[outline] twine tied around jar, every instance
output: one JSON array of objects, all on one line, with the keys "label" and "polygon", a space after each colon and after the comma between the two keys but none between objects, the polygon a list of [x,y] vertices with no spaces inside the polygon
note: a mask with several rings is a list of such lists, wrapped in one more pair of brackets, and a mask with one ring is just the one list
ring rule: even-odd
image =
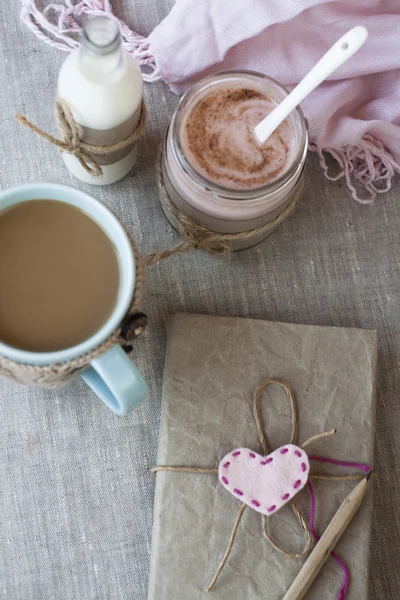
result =
[{"label": "twine tied around jar", "polygon": [[80,131],[79,126],[74,117],[71,109],[67,103],[61,99],[57,99],[56,104],[56,117],[59,129],[63,139],[59,140],[41,129],[28,120],[24,115],[16,114],[17,121],[45,139],[54,145],[61,151],[75,156],[81,165],[88,174],[95,177],[100,177],[104,174],[101,167],[92,154],[106,155],[126,148],[137,140],[143,132],[146,124],[147,112],[144,100],[142,100],[141,112],[138,124],[133,132],[125,139],[113,144],[105,145],[95,145],[84,142],[80,138]]},{"label": "twine tied around jar", "polygon": [[41,366],[18,363],[0,355],[0,375],[19,383],[51,389],[59,387],[70,381],[75,375],[88,367],[93,360],[101,356],[117,344],[121,344],[126,351],[131,350],[131,342],[143,332],[147,325],[147,317],[140,310],[141,301],[144,285],[144,269],[143,260],[134,241],[130,238],[135,258],[136,272],[135,289],[131,304],[127,313],[121,324],[107,339],[94,349],[83,355],[62,363]]},{"label": "twine tied around jar", "polygon": [[304,183],[304,175],[302,174],[299,180],[287,206],[272,220],[258,227],[248,231],[226,234],[215,232],[197,223],[189,216],[179,210],[172,201],[164,184],[162,172],[162,150],[160,146],[156,164],[157,181],[162,201],[178,223],[179,232],[183,238],[182,242],[172,248],[149,254],[144,258],[146,266],[150,266],[166,258],[179,253],[185,253],[194,250],[202,250],[214,255],[227,255],[232,251],[231,243],[237,240],[245,240],[272,230],[282,223],[293,210],[302,194]]}]

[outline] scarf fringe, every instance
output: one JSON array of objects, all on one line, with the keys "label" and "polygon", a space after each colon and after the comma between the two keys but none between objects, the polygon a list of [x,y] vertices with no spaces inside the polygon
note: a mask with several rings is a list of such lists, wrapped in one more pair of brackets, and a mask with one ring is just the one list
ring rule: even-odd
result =
[{"label": "scarf fringe", "polygon": [[120,25],[123,42],[123,46],[136,60],[140,66],[147,69],[143,76],[144,81],[149,82],[159,81],[161,77],[147,39],[133,31],[121,20],[112,13],[112,6],[109,0],[64,0],[64,4],[54,3],[50,4],[42,11],[38,9],[35,0],[22,0],[22,6],[20,15],[23,22],[40,40],[59,50],[69,52],[79,47],[79,43],[74,36],[79,35],[82,29],[79,19],[106,15],[116,21]]},{"label": "scarf fringe", "polygon": [[[400,166],[391,154],[378,139],[370,134],[365,134],[358,145],[352,145],[339,149],[320,147],[316,142],[310,142],[309,149],[318,153],[320,165],[327,179],[331,181],[337,181],[344,178],[351,197],[356,201],[362,204],[372,204],[376,199],[377,195],[390,191],[395,173],[400,173]],[[333,158],[339,168],[339,172],[334,175],[329,174],[326,154]],[[365,199],[359,196],[359,188],[363,188],[367,193]]]}]

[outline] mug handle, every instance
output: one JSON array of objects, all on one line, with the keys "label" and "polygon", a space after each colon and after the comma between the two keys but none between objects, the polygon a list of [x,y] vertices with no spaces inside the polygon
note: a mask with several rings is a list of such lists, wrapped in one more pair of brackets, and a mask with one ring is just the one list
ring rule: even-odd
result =
[{"label": "mug handle", "polygon": [[149,391],[147,386],[143,378],[127,355],[119,345],[116,345],[99,358],[94,359],[89,367],[81,373],[81,376],[97,395],[111,410],[120,415],[126,415],[145,400],[147,399]]}]

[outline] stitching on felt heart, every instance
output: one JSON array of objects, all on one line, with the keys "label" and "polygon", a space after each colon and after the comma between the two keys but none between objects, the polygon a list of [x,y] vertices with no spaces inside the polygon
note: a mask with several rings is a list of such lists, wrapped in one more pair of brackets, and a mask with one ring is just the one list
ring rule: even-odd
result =
[{"label": "stitching on felt heart", "polygon": [[[289,446],[283,446],[264,459],[253,462],[254,457],[260,459],[260,455],[245,448],[236,449],[232,451],[221,460],[219,467],[219,478],[227,490],[236,497],[240,497],[246,505],[265,515],[269,516],[281,509],[286,502],[306,485],[308,477],[308,459],[306,454],[301,452],[300,448]],[[225,475],[228,464],[230,474],[229,483]],[[259,465],[263,470],[268,463],[270,467],[265,471],[261,471]],[[278,463],[272,463],[274,457],[278,459]],[[284,490],[285,482],[287,477],[287,488]],[[290,489],[295,490],[290,493]]]}]

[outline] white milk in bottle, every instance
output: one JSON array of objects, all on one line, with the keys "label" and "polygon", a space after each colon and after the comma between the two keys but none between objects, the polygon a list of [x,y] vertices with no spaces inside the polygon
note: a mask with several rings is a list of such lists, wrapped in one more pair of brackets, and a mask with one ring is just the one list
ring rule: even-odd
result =
[{"label": "white milk in bottle", "polygon": [[[135,130],[141,114],[143,82],[140,70],[133,57],[121,47],[121,37],[119,27],[115,21],[106,17],[98,17],[88,22],[83,30],[81,47],[71,53],[62,66],[58,81],[58,97],[67,102],[80,128],[80,139],[93,145],[107,145],[119,142],[126,138]],[[93,155],[102,168],[103,177],[95,177],[86,172],[75,156],[63,152],[64,164],[74,176],[87,183],[102,185],[114,183],[124,177],[134,165],[137,154],[137,144],[135,143],[125,148],[106,155]]]}]

